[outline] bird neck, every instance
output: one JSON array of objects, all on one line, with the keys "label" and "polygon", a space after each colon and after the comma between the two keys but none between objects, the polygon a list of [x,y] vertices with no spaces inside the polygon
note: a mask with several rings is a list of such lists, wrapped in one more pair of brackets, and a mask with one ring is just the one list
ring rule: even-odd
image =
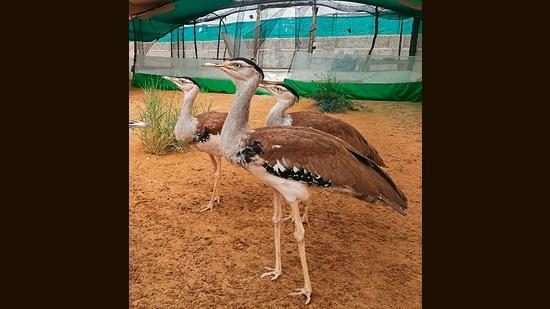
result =
[{"label": "bird neck", "polygon": [[198,89],[194,88],[196,89],[191,89],[190,91],[184,92],[184,96],[183,103],[178,120],[179,121],[191,120],[191,119],[195,118],[192,113],[193,109],[193,106],[198,93]]},{"label": "bird neck", "polygon": [[198,92],[198,89],[193,89],[190,91],[184,92],[184,98],[182,107],[177,121],[174,129],[174,133],[177,139],[187,142],[191,142],[194,138],[194,134],[196,131],[196,127],[198,120],[193,116],[192,111],[194,102]]},{"label": "bird neck", "polygon": [[260,82],[259,76],[251,80],[245,81],[233,81],[236,86],[236,90],[231,108],[225,121],[220,138],[220,146],[223,156],[231,156],[237,148],[241,144],[241,140],[251,129],[249,125],[249,117],[251,100]]},{"label": "bird neck", "polygon": [[288,102],[284,102],[278,101],[277,102],[270,111],[266,117],[265,126],[271,126],[282,125],[284,121],[286,111],[290,106]]}]

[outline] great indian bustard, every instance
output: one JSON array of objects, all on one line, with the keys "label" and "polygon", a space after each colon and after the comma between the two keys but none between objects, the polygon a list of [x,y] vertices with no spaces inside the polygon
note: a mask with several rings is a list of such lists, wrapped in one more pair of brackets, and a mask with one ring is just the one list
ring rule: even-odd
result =
[{"label": "great indian bustard", "polygon": [[297,241],[304,279],[304,287],[288,295],[305,295],[307,305],[310,301],[312,290],[306,258],[304,235],[305,231],[300,216],[298,204],[300,200],[307,200],[309,196],[308,186],[314,185],[331,190],[350,193],[357,198],[373,203],[383,202],[394,207],[401,215],[406,215],[407,198],[388,175],[376,164],[342,140],[322,131],[307,127],[277,126],[252,129],[248,124],[251,100],[264,75],[262,69],[252,61],[242,58],[237,58],[219,63],[206,63],[202,66],[220,69],[230,77],[236,87],[234,99],[220,137],[220,148],[222,156],[231,163],[242,167],[250,172],[253,176],[272,187],[274,200],[274,214],[272,219],[275,233],[275,268],[265,267],[269,271],[264,273],[260,277],[272,276],[271,280],[277,279],[282,273],[280,250],[280,235],[282,215],[280,197],[281,194],[290,205],[295,229],[294,236]]},{"label": "great indian bustard", "polygon": [[[355,127],[340,119],[329,116],[323,113],[312,111],[299,111],[287,113],[285,112],[297,103],[300,98],[298,93],[290,86],[283,83],[273,83],[260,83],[259,87],[269,92],[277,101],[268,114],[265,121],[265,126],[278,126],[282,125],[308,127],[320,130],[340,138],[354,147],[364,156],[369,158],[380,166],[387,167],[385,163],[374,146],[368,142],[360,132]],[[302,221],[307,222],[308,208],[306,204],[302,217]]]},{"label": "great indian bustard", "polygon": [[221,166],[222,156],[220,152],[219,143],[220,134],[228,113],[221,112],[209,111],[193,115],[193,105],[197,96],[200,91],[200,86],[195,80],[189,77],[173,77],[163,76],[163,78],[172,82],[180,89],[184,92],[184,96],[183,103],[179,117],[175,126],[174,133],[177,139],[185,142],[200,151],[207,153],[211,161],[215,176],[213,189],[210,201],[201,211],[209,210],[213,210],[214,201],[220,202],[218,190],[219,180],[221,176]]},{"label": "great indian bustard", "polygon": [[145,122],[136,120],[129,119],[129,128],[144,128],[149,127],[149,124]]},{"label": "great indian bustard", "polygon": [[277,101],[268,114],[265,121],[265,126],[275,126],[286,125],[307,127],[311,127],[328,133],[342,139],[354,147],[364,156],[368,157],[381,167],[388,167],[374,146],[368,142],[360,132],[353,126],[342,120],[320,112],[310,111],[299,111],[286,113],[287,110],[298,102],[300,98],[298,93],[290,86],[283,83],[261,83],[259,87],[271,93]]}]

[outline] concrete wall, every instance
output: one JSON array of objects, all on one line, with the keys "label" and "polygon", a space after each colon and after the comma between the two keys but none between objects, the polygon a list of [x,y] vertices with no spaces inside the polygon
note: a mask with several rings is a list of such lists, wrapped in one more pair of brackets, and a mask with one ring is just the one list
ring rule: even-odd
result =
[{"label": "concrete wall", "polygon": [[[373,40],[373,36],[354,36],[352,37],[320,37],[316,38],[314,52],[325,52],[340,55],[368,55]],[[295,48],[295,39],[266,39],[259,49],[259,63],[263,68],[270,69],[284,69],[290,67],[290,65]],[[398,56],[399,52],[399,45],[400,37],[397,35],[378,35],[371,55]],[[205,59],[230,58],[230,54],[226,51],[224,54],[225,46],[223,39],[219,43],[219,52],[218,49],[218,41],[208,41],[196,42],[197,47],[198,59]],[[158,42],[153,44],[149,43],[141,43],[144,49],[148,49],[146,55],[150,56],[171,57],[170,43]],[[183,50],[180,43],[180,58],[189,58],[196,59],[194,42],[185,42]],[[241,43],[241,56],[248,58],[252,58],[253,40],[248,40]],[[410,42],[411,35],[403,35],[401,39],[401,56],[407,56],[409,52]],[[419,34],[417,43],[416,56],[422,56],[422,35]],[[308,45],[308,39],[301,39],[299,51],[307,51]],[[134,44],[132,41],[129,46],[130,67],[134,56]],[[178,47],[174,44],[174,51]]]}]

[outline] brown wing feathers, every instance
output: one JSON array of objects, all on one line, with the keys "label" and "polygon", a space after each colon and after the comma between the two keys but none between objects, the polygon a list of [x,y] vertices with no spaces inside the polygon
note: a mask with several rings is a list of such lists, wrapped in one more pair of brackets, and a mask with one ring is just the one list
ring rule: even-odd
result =
[{"label": "brown wing feathers", "polygon": [[227,116],[227,113],[211,111],[195,115],[198,121],[197,128],[200,128],[202,132],[205,127],[209,129],[210,134],[220,134],[224,123]]},{"label": "brown wing feathers", "polygon": [[324,115],[317,112],[305,111],[300,111],[296,112],[293,112],[289,114],[292,118],[292,125],[297,126],[305,126],[310,127],[324,131],[341,138],[347,142],[365,156],[372,158],[375,163],[383,167],[387,167],[384,161],[378,153],[378,152],[361,134],[361,133],[352,126],[347,124],[346,122],[340,119]]},{"label": "brown wing feathers", "polygon": [[[282,178],[289,178],[305,181],[311,184],[334,187],[334,189],[349,188],[353,190],[356,197],[373,202],[378,199],[386,201],[404,215],[407,204],[407,199],[387,174],[371,160],[363,156],[355,149],[343,141],[335,138],[329,134],[312,128],[282,126],[256,129],[254,133],[250,133],[249,144],[260,144],[262,149],[260,156],[268,163],[264,166],[272,170],[268,171]],[[302,149],[310,149],[310,153],[304,153]]]}]

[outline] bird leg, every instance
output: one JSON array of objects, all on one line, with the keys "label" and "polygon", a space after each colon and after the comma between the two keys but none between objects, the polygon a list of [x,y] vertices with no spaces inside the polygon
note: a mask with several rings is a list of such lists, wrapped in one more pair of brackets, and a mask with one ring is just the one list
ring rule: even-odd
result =
[{"label": "bird leg", "polygon": [[308,215],[308,210],[309,208],[307,203],[309,202],[307,201],[306,200],[306,204],[304,208],[304,212],[301,218],[302,222],[308,224],[309,226]]},{"label": "bird leg", "polygon": [[209,155],[214,169],[215,179],[214,185],[212,193],[211,198],[208,204],[205,208],[200,211],[202,212],[208,210],[213,210],[213,207],[214,201],[220,202],[220,198],[218,194],[218,188],[219,180],[221,173],[221,158],[215,159],[213,155]]},{"label": "bird leg", "polygon": [[262,274],[260,278],[267,276],[273,276],[271,279],[272,281],[277,279],[282,273],[281,259],[280,248],[281,222],[282,216],[282,212],[280,199],[280,195],[277,191],[273,190],[274,202],[274,214],[272,220],[274,224],[275,236],[275,253],[276,257],[275,268],[265,267],[264,268],[270,271]]},{"label": "bird leg", "polygon": [[291,207],[293,221],[295,225],[295,229],[294,236],[297,242],[299,251],[300,259],[302,266],[303,275],[304,279],[304,287],[296,290],[298,290],[298,292],[289,293],[289,295],[303,295],[307,298],[305,304],[309,304],[312,290],[311,285],[308,269],[306,258],[305,246],[305,242],[304,238],[305,232],[300,216],[299,207],[298,201],[294,201],[289,203]]},{"label": "bird leg", "polygon": [[[308,224],[309,226],[308,217],[308,204],[306,204],[304,207],[304,212],[301,218],[301,220],[303,224]],[[292,223],[294,219],[292,215],[293,214],[289,214],[282,219],[284,221],[290,220]],[[307,203],[307,201],[305,202]]]}]

